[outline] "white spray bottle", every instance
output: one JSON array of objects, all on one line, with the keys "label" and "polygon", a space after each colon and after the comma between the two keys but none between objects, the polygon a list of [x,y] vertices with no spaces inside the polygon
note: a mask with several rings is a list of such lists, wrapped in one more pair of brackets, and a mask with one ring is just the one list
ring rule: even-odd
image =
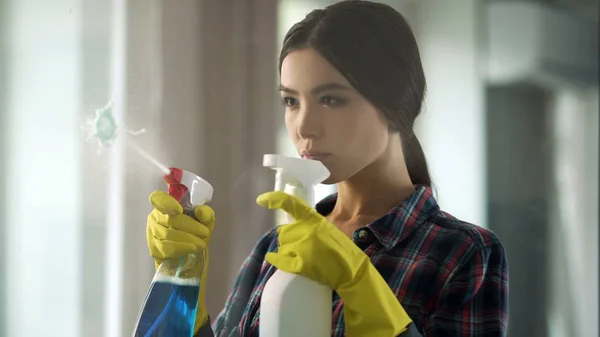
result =
[{"label": "white spray bottle", "polygon": [[[331,335],[332,313],[332,290],[326,286],[302,276],[277,270],[267,282],[263,290],[260,305],[260,314],[259,337],[327,337]],[[330,173],[324,165],[318,161],[268,154],[263,158],[263,166],[271,168],[277,172],[276,177],[275,190],[282,191],[302,199],[309,205],[314,207],[314,187],[328,177]],[[292,223],[293,219],[289,219],[286,223]]]}]

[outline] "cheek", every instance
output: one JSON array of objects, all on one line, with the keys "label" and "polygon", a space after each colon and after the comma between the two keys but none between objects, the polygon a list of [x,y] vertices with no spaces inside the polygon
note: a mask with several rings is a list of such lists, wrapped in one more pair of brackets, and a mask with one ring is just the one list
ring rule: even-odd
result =
[{"label": "cheek", "polygon": [[336,121],[330,121],[327,132],[330,143],[333,142],[337,158],[335,162],[330,163],[329,168],[332,175],[323,183],[328,184],[336,183],[350,178],[380,157],[385,150],[388,140],[387,124],[376,117],[374,112],[372,116],[370,111],[349,111],[341,118],[336,118]]},{"label": "cheek", "polygon": [[376,113],[366,112],[365,114],[357,118],[353,130],[351,137],[348,142],[353,148],[353,154],[355,159],[361,162],[361,165],[367,165],[378,158],[386,149],[389,139],[387,123],[379,119]]},{"label": "cheek", "polygon": [[295,144],[296,143],[298,139],[298,135],[296,131],[297,129],[293,122],[293,120],[290,115],[286,112],[285,115],[285,123],[288,134],[291,139],[294,143]]},{"label": "cheek", "polygon": [[364,158],[366,160],[379,153],[384,149],[387,143],[388,130],[385,121],[380,119],[377,112],[366,109],[362,109],[347,117],[343,123],[340,123],[340,132],[342,136],[343,142],[350,154],[354,157]]},{"label": "cheek", "polygon": [[365,148],[364,150],[370,154],[377,155],[381,154],[385,149],[387,145],[389,137],[389,132],[387,124],[382,124],[378,122],[372,121],[366,121],[362,124],[364,129],[363,130],[362,137]]}]

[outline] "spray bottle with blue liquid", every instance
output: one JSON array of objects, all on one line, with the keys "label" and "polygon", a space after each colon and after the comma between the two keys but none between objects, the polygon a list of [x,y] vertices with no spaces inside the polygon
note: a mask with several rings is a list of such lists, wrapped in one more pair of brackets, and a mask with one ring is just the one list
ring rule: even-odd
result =
[{"label": "spray bottle with blue liquid", "polygon": [[[201,281],[205,265],[205,252],[202,251],[175,259],[166,260],[158,267],[147,295],[137,322],[134,337],[156,337],[193,336]],[[213,195],[213,188],[208,182],[196,175],[178,168],[170,168],[170,173],[163,176],[168,185],[168,193],[180,202],[186,215],[195,218],[194,207],[210,201]]]}]

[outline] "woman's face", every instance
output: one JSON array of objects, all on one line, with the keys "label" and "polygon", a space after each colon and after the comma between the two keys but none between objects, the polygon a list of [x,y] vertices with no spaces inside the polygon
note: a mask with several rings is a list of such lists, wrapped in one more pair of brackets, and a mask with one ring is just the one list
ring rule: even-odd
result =
[{"label": "woman's face", "polygon": [[339,72],[315,50],[307,48],[287,54],[282,64],[280,93],[286,110],[285,119],[288,132],[299,154],[304,158],[322,161],[332,175],[323,183],[330,184],[337,183],[352,177],[383,155],[389,140],[388,122],[382,114],[353,88],[343,75]]}]

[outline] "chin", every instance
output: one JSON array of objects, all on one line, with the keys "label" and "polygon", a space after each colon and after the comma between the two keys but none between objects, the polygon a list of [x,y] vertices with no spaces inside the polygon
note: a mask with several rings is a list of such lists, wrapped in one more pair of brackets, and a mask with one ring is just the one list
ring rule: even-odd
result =
[{"label": "chin", "polygon": [[352,177],[356,173],[353,169],[349,162],[343,163],[329,161],[325,161],[322,163],[326,166],[330,173],[330,176],[321,183],[325,185],[330,185],[337,184],[346,180]]},{"label": "chin", "polygon": [[330,177],[329,179],[328,177],[325,181],[321,182],[321,184],[326,185],[333,185],[339,183],[340,181],[336,179],[334,179]]},{"label": "chin", "polygon": [[341,175],[337,172],[333,171],[328,178],[324,180],[321,184],[327,185],[331,185],[339,183],[347,179],[347,177],[343,175]]}]

